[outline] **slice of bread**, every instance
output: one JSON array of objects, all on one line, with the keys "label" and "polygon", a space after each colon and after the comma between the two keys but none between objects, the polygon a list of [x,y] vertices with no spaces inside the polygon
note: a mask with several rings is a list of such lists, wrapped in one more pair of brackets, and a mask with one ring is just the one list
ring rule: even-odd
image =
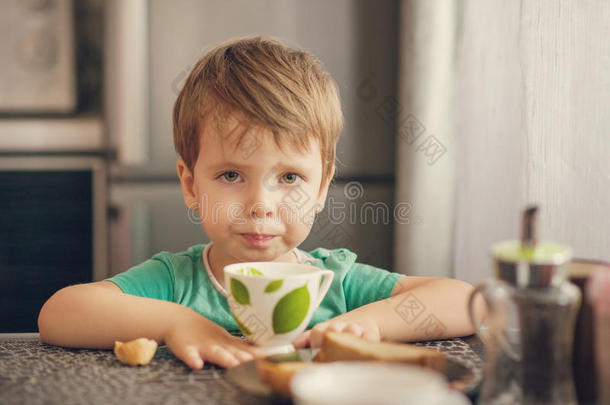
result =
[{"label": "slice of bread", "polygon": [[295,373],[305,368],[315,366],[315,364],[311,362],[299,362],[295,361],[283,362],[275,362],[267,360],[259,360],[256,364],[260,378],[272,391],[288,398],[291,397],[290,381]]},{"label": "slice of bread", "polygon": [[375,342],[368,341],[348,333],[327,332],[324,336],[321,350],[318,354],[315,360],[324,362],[343,361],[374,361],[397,362],[421,365],[440,372],[444,372],[446,368],[446,359],[444,353],[436,350],[420,347],[410,344],[403,343]]},{"label": "slice of bread", "polygon": [[326,332],[323,339],[322,348],[313,362],[288,361],[282,362],[276,362],[264,359],[257,361],[256,365],[261,381],[267,385],[273,392],[287,397],[291,397],[290,381],[295,374],[305,368],[315,366],[315,362],[352,361],[374,361],[408,363],[423,366],[444,373],[446,366],[445,354],[439,351],[404,343],[376,342],[371,342],[348,333]]}]

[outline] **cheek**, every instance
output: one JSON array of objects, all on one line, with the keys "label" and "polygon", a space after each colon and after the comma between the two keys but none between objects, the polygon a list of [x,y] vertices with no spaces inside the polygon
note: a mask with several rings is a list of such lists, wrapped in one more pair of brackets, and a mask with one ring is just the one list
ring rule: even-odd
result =
[{"label": "cheek", "polygon": [[303,185],[297,186],[285,192],[281,193],[279,200],[285,205],[293,211],[298,211],[303,216],[307,214],[314,209],[317,204],[317,199],[318,195],[317,188],[309,184],[307,185]]},{"label": "cheek", "polygon": [[315,218],[317,203],[313,196],[308,195],[300,200],[288,199],[283,200],[279,210],[281,221],[288,227],[298,231],[303,230],[307,233],[313,225]]},{"label": "cheek", "polygon": [[206,226],[213,227],[227,226],[234,224],[243,224],[244,218],[244,204],[234,201],[214,200],[204,195],[202,199],[203,203],[202,205],[201,217]]},{"label": "cheek", "polygon": [[307,238],[310,233],[311,227],[302,221],[300,222],[293,221],[292,223],[286,223],[285,230],[286,230],[284,238],[286,243],[290,245],[298,246]]}]

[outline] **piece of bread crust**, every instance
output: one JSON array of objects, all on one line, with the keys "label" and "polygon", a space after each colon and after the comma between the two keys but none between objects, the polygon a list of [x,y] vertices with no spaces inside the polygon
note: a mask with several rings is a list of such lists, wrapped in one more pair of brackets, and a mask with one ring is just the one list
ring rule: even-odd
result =
[{"label": "piece of bread crust", "polygon": [[256,362],[256,365],[260,379],[275,393],[279,394],[290,399],[291,393],[290,382],[295,373],[305,368],[315,366],[315,363],[309,362],[299,362],[295,361],[285,362],[275,362],[263,359]]},{"label": "piece of bread crust", "polygon": [[143,365],[147,365],[155,355],[157,347],[157,341],[145,338],[140,338],[127,342],[115,341],[114,348],[114,352],[120,362],[132,366]]},{"label": "piece of bread crust", "polygon": [[[441,372],[445,372],[446,362],[445,354],[436,350],[403,343],[377,342],[371,342],[348,333],[326,332],[323,339],[322,348],[313,361],[318,362],[349,361],[374,361],[407,363],[423,366]],[[315,366],[315,363],[294,361],[284,362],[275,362],[263,359],[256,362],[259,377],[272,391],[287,397],[291,397],[290,381],[297,372],[305,368]]]},{"label": "piece of bread crust", "polygon": [[322,344],[321,350],[316,357],[315,361],[325,362],[342,361],[373,361],[396,362],[414,364],[420,365],[444,373],[446,368],[446,358],[444,353],[433,349],[425,348],[405,343],[375,342],[368,341],[348,333],[327,332],[324,336]]}]

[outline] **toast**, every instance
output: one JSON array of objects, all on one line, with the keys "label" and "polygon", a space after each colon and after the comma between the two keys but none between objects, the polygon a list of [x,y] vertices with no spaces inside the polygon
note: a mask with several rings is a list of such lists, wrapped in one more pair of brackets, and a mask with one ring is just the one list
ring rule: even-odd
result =
[{"label": "toast", "polygon": [[267,360],[259,360],[256,364],[260,378],[273,392],[289,398],[291,397],[290,381],[295,373],[305,368],[315,366],[315,364],[310,362],[300,362],[296,361],[282,362],[275,362]]},{"label": "toast", "polygon": [[351,361],[373,361],[407,363],[423,366],[444,373],[446,366],[445,353],[435,350],[402,343],[371,342],[348,333],[325,332],[321,349],[314,360],[314,363],[310,362],[291,361],[285,362],[275,362],[265,359],[257,361],[256,365],[261,381],[273,391],[286,397],[291,397],[290,381],[297,372],[308,367],[315,367],[316,362]]},{"label": "toast", "polygon": [[348,333],[327,332],[324,336],[321,350],[316,357],[316,361],[324,362],[343,361],[371,361],[394,362],[414,364],[426,367],[444,373],[446,368],[446,359],[444,353],[433,349],[424,348],[409,344],[384,342],[373,342],[365,340]]}]

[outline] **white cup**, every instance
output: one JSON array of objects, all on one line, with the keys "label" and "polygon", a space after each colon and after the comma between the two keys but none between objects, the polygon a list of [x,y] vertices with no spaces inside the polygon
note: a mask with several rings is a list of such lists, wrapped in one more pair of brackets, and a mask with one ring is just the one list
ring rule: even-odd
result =
[{"label": "white cup", "polygon": [[240,329],[249,341],[260,347],[268,354],[285,353],[295,350],[291,342],[307,328],[313,314],[325,296],[331,284],[334,274],[331,270],[323,270],[310,265],[294,263],[268,262],[247,262],[228,265],[224,267],[224,282],[230,309]]}]

